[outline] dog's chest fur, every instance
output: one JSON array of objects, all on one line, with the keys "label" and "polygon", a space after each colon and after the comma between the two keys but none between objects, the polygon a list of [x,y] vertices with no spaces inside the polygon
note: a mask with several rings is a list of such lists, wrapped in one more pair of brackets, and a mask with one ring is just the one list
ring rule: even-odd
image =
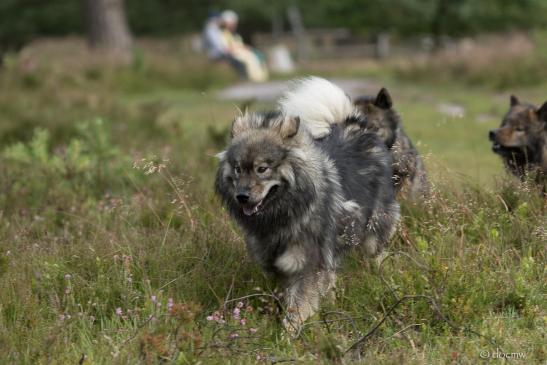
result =
[{"label": "dog's chest fur", "polygon": [[332,206],[326,199],[333,198],[321,193],[317,200],[311,201],[306,213],[299,217],[293,217],[285,227],[278,227],[269,234],[260,237],[252,232],[246,232],[246,242],[247,248],[252,257],[259,263],[266,272],[281,276],[292,275],[301,272],[306,268],[314,268],[332,266],[331,258],[336,239],[335,229],[336,223],[334,214],[319,214],[319,210],[328,211],[327,206]]}]

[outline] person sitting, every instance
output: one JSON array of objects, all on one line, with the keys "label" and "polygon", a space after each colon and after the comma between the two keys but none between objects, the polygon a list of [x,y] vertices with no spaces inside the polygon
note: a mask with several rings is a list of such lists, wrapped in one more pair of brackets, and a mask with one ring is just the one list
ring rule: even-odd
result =
[{"label": "person sitting", "polygon": [[218,62],[224,61],[229,63],[236,71],[241,78],[246,78],[246,72],[245,65],[241,62],[237,60],[229,53],[229,49],[222,28],[222,20],[219,12],[212,12],[206,21],[203,32],[203,45],[208,57],[211,61]]},{"label": "person sitting", "polygon": [[209,17],[206,23],[204,31],[204,45],[208,52],[209,58],[215,61],[228,61],[241,77],[258,82],[268,80],[268,71],[262,56],[258,51],[245,45],[240,35],[236,33],[238,22],[238,17],[236,13],[230,10],[226,10],[220,14],[214,14]]}]

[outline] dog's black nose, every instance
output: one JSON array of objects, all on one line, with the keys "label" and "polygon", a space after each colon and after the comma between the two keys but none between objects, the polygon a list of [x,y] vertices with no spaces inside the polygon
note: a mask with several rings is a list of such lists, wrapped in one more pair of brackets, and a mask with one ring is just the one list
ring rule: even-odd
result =
[{"label": "dog's black nose", "polygon": [[490,130],[492,131],[489,131],[489,140],[491,141],[495,141],[496,134],[494,130]]},{"label": "dog's black nose", "polygon": [[249,198],[249,194],[247,193],[237,193],[236,198],[237,199],[239,203],[244,204],[248,202]]}]

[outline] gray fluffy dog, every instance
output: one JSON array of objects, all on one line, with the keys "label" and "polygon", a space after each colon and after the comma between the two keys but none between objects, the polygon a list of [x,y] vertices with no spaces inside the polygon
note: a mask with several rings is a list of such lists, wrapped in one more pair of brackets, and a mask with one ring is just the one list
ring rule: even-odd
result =
[{"label": "gray fluffy dog", "polygon": [[391,157],[383,142],[376,134],[366,132],[361,126],[363,117],[355,110],[346,95],[332,83],[320,78],[310,78],[299,82],[281,101],[279,111],[260,113],[246,113],[235,117],[232,128],[232,137],[227,150],[219,154],[220,164],[216,180],[216,190],[231,215],[242,229],[249,253],[265,270],[280,279],[285,289],[285,301],[287,312],[284,323],[289,330],[296,328],[318,309],[321,296],[331,294],[335,283],[335,273],[341,253],[354,245],[369,256],[377,256],[388,243],[394,232],[399,218],[399,206],[395,200],[392,182]]}]

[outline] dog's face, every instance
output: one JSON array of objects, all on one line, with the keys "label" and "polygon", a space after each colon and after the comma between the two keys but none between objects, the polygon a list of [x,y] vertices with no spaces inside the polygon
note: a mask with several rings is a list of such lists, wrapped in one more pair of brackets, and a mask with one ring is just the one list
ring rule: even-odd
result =
[{"label": "dog's face", "polygon": [[510,102],[510,107],[509,111],[503,119],[500,127],[489,132],[489,140],[493,142],[492,149],[495,153],[502,155],[509,155],[516,152],[524,152],[533,142],[537,138],[542,134],[546,127],[547,115],[547,102],[539,109],[532,105],[520,102],[517,97],[511,95]]},{"label": "dog's face", "polygon": [[367,128],[370,129],[379,135],[389,148],[393,143],[395,130],[398,124],[398,119],[396,114],[392,108],[393,104],[392,99],[387,89],[383,88],[379,91],[376,97],[364,96],[355,99],[354,104],[367,118]]},{"label": "dog's face", "polygon": [[254,114],[247,114],[236,119],[233,124],[231,144],[222,156],[223,162],[221,175],[227,194],[246,216],[251,216],[265,212],[291,182],[295,177],[292,169],[286,160],[288,152],[287,143],[298,133],[299,123],[299,118],[288,118],[277,116],[266,121],[264,115]]}]

